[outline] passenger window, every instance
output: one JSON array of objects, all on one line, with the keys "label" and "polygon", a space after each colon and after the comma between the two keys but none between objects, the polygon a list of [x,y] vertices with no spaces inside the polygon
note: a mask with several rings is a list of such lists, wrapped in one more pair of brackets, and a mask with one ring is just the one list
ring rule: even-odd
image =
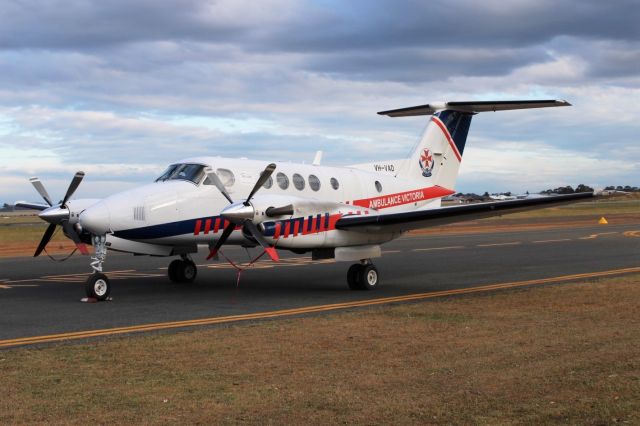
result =
[{"label": "passenger window", "polygon": [[305,186],[305,182],[303,177],[299,174],[297,174],[297,173],[293,175],[293,183],[296,189],[301,190],[303,190]]},{"label": "passenger window", "polygon": [[234,173],[227,169],[218,168],[216,172],[217,174],[224,186],[230,187],[231,186],[235,183],[235,178]]},{"label": "passenger window", "polygon": [[309,183],[309,185],[313,191],[318,191],[320,188],[321,183],[318,177],[314,175],[309,175],[308,179]]},{"label": "passenger window", "polygon": [[336,190],[339,188],[339,183],[337,179],[333,177],[330,179],[330,183],[333,189]]},{"label": "passenger window", "polygon": [[378,192],[381,192],[382,190],[382,186],[380,182],[379,181],[375,181],[375,187]]},{"label": "passenger window", "polygon": [[285,190],[288,188],[289,184],[289,179],[284,173],[280,172],[276,175],[276,180],[278,185],[281,189]]},{"label": "passenger window", "polygon": [[264,188],[267,189],[271,188],[273,184],[273,180],[271,176],[270,175],[263,185]]}]

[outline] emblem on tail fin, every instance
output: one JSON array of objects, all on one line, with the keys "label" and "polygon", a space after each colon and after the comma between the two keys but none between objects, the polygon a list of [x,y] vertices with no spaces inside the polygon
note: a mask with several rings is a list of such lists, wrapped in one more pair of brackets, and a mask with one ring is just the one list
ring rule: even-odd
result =
[{"label": "emblem on tail fin", "polygon": [[424,177],[428,177],[432,176],[432,172],[435,162],[432,154],[429,149],[424,149],[419,159],[419,165],[422,171],[422,174]]}]

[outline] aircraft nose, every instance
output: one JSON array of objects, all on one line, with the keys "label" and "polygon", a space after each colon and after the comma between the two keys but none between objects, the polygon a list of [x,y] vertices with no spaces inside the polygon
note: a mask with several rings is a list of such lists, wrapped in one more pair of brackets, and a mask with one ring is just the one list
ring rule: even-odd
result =
[{"label": "aircraft nose", "polygon": [[82,229],[94,235],[103,235],[110,231],[110,212],[107,203],[102,200],[86,209],[80,214],[79,221]]}]

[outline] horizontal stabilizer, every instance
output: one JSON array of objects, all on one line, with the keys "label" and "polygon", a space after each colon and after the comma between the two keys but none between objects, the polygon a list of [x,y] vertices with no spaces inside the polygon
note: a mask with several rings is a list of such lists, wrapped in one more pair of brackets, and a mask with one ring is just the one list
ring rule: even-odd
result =
[{"label": "horizontal stabilizer", "polygon": [[24,201],[19,201],[14,203],[14,207],[16,207],[26,209],[30,209],[42,211],[50,207],[50,206],[37,203],[32,203]]},{"label": "horizontal stabilizer", "polygon": [[378,112],[379,115],[385,115],[391,117],[403,117],[412,116],[431,115],[438,111],[447,110],[451,110],[470,113],[491,112],[509,110],[552,107],[567,106],[572,106],[569,102],[562,100],[516,100],[512,101],[481,101],[459,102],[442,102]]}]

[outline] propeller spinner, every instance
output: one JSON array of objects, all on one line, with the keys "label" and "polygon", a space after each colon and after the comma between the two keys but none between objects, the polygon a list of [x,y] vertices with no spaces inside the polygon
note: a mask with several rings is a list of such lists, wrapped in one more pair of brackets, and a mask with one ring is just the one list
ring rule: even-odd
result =
[{"label": "propeller spinner", "polygon": [[265,251],[274,261],[278,261],[279,257],[275,248],[271,246],[253,221],[255,212],[253,206],[249,203],[255,194],[264,184],[274,172],[276,165],[271,163],[261,172],[260,176],[245,201],[237,203],[234,203],[216,173],[212,171],[207,174],[209,178],[231,204],[221,212],[221,216],[228,220],[229,224],[225,227],[221,236],[211,250],[207,259],[213,258],[232,233],[236,226],[241,225],[244,232],[250,235],[262,246]]},{"label": "propeller spinner", "polygon": [[[51,239],[55,231],[56,226],[59,225],[63,228],[64,234],[74,242],[79,251],[83,254],[89,254],[85,244],[82,243],[80,236],[74,226],[69,223],[70,211],[67,204],[72,195],[74,194],[86,174],[79,170],[74,176],[70,184],[62,201],[57,205],[53,205],[51,198],[40,180],[36,177],[31,178],[30,181],[34,187],[44,200],[50,207],[42,206],[37,208],[42,210],[38,216],[42,219],[50,224],[46,230],[34,254],[34,257],[39,256]],[[23,205],[29,207],[36,206],[25,203],[17,203],[18,206]]]}]

